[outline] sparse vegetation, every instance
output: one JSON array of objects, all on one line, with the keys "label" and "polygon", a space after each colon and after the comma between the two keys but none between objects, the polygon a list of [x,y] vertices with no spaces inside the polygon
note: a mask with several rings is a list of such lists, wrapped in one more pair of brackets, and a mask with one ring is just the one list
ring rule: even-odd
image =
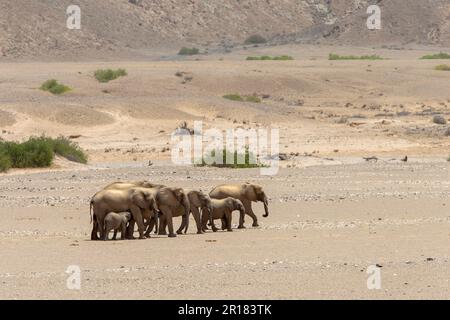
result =
[{"label": "sparse vegetation", "polygon": [[183,49],[182,47],[178,53],[178,55],[195,55],[199,54],[199,49],[194,47],[193,48],[183,47]]},{"label": "sparse vegetation", "polygon": [[251,96],[246,96],[245,99],[246,102],[259,103],[261,103],[261,99],[258,97],[254,95],[249,95]]},{"label": "sparse vegetation", "polygon": [[55,139],[48,137],[42,136],[40,137],[31,137],[27,140],[23,142],[0,141],[0,171],[6,171],[11,168],[28,168],[47,167],[52,164],[55,153],[71,161],[82,163],[87,163],[87,157],[77,144],[64,137],[59,137]]},{"label": "sparse vegetation", "polygon": [[251,61],[261,61],[272,60],[281,61],[294,60],[293,56],[283,55],[281,56],[250,56],[246,58],[246,60]]},{"label": "sparse vegetation", "polygon": [[442,71],[450,71],[450,65],[449,65],[441,64],[443,65],[439,65],[435,67],[435,70]]},{"label": "sparse vegetation", "polygon": [[103,83],[110,82],[108,81],[114,80],[122,76],[126,76],[127,74],[126,70],[124,69],[119,69],[115,70],[109,69],[99,69],[94,72],[95,79],[96,78],[99,82]]},{"label": "sparse vegetation", "polygon": [[337,54],[331,53],[329,55],[329,60],[383,60],[385,59],[377,55],[372,55],[354,56],[355,55],[342,56]]},{"label": "sparse vegetation", "polygon": [[262,44],[267,43],[267,41],[263,36],[259,35],[251,35],[246,39],[244,43],[247,44]]},{"label": "sparse vegetation", "polygon": [[238,94],[226,94],[228,95],[224,95],[223,98],[234,101],[244,101],[244,99]]},{"label": "sparse vegetation", "polygon": [[[264,167],[264,165],[258,162],[254,154],[250,152],[248,148],[245,149],[245,153],[243,154],[236,151],[233,153],[224,148],[222,151],[223,159],[222,157],[223,163],[216,163],[215,160],[216,156],[215,155],[215,150],[211,151],[211,153],[203,156],[201,160],[197,161],[196,166],[209,166],[223,168],[232,168],[236,169],[245,168],[251,168]],[[227,158],[233,159],[233,163],[227,163]],[[239,163],[238,159],[243,159],[244,159],[243,163]]]},{"label": "sparse vegetation", "polygon": [[234,101],[246,102],[259,103],[261,102],[261,100],[258,96],[254,95],[240,96],[242,95],[236,94],[226,94],[228,95],[224,95],[223,98]]},{"label": "sparse vegetation", "polygon": [[437,54],[426,55],[420,58],[421,59],[450,59],[450,54],[445,53],[441,52]]},{"label": "sparse vegetation", "polygon": [[71,90],[71,88],[62,84],[58,83],[58,81],[54,79],[51,79],[46,81],[41,85],[40,89],[44,91],[47,91],[53,94],[57,95],[62,94],[66,92]]}]

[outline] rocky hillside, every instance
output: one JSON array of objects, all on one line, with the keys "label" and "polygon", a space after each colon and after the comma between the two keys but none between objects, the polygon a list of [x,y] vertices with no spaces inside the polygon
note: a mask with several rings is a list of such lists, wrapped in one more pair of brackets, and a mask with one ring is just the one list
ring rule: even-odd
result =
[{"label": "rocky hillside", "polygon": [[[273,43],[304,42],[380,45],[402,45],[410,43],[444,45],[450,45],[450,2],[446,0],[306,0],[165,0],[104,0],[100,1],[84,0],[1,0],[0,5],[0,56],[4,58],[39,57],[71,57],[90,56],[101,57],[135,51],[176,49],[183,45],[224,48],[240,44],[251,34],[261,34]],[[65,9],[72,3],[78,4],[82,10],[82,30],[67,30]],[[366,26],[367,6],[378,3],[382,11],[382,31],[369,31]]]}]

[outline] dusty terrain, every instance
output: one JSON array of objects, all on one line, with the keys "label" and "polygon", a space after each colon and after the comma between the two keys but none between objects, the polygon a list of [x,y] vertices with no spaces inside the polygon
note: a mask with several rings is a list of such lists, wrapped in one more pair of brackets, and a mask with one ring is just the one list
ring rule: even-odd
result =
[{"label": "dusty terrain", "polygon": [[[0,60],[25,59],[87,61],[94,59],[111,59],[119,57],[141,57],[156,56],[163,51],[175,53],[183,46],[197,46],[203,51],[227,51],[243,44],[248,35],[259,34],[266,37],[270,44],[296,43],[364,45],[379,47],[383,46],[399,48],[408,47],[413,44],[440,45],[450,46],[450,30],[449,26],[450,6],[447,0],[397,0],[381,1],[359,0],[282,0],[253,0],[225,2],[221,0],[198,1],[194,0],[105,0],[101,1],[79,0],[75,3],[81,8],[81,30],[70,30],[66,28],[66,8],[75,2],[68,0],[55,1],[51,0],[3,0],[0,4]],[[368,31],[366,24],[368,7],[375,3],[381,8],[382,30]]]},{"label": "dusty terrain", "polygon": [[[276,176],[270,179],[260,177],[257,170],[182,169],[162,163],[149,167],[105,169],[14,175],[2,178],[0,182],[1,195],[0,240],[2,260],[0,267],[0,298],[51,298],[194,299],[209,299],[388,298],[449,298],[449,226],[450,188],[448,163],[384,163],[284,169]],[[160,236],[144,240],[97,242],[88,240],[90,232],[88,202],[90,196],[102,186],[115,179],[146,179],[186,187],[200,187],[205,190],[225,181],[254,181],[264,186],[271,199],[271,215],[262,219],[262,204],[255,207],[260,220],[261,228],[251,228],[247,219],[247,230],[196,235],[192,226],[188,234],[172,239]],[[79,265],[82,271],[82,287],[80,291],[67,290],[65,269],[70,265]],[[375,264],[381,265],[382,290],[368,290],[366,268]]]},{"label": "dusty terrain", "polygon": [[[14,170],[0,176],[0,298],[124,298],[181,298],[262,298],[450,298],[449,232],[450,206],[450,137],[446,135],[449,125],[432,124],[433,115],[440,115],[450,120],[449,73],[432,70],[440,62],[417,60],[421,55],[446,49],[387,50],[354,47],[285,45],[276,47],[241,49],[229,54],[202,55],[184,60],[173,57],[167,61],[136,61],[68,63],[2,63],[0,78],[0,137],[7,140],[19,140],[34,134],[72,136],[89,154],[89,165],[79,165],[59,158],[50,169]],[[89,197],[103,185],[118,180],[144,180],[207,190],[220,183],[253,181],[263,186],[271,201],[269,218],[262,218],[262,205],[255,206],[262,227],[244,229],[196,236],[192,219],[189,234],[172,239],[158,236],[146,240],[97,242],[89,241]],[[203,120],[205,128],[251,128],[271,126],[280,128],[280,151],[287,154],[279,174],[272,177],[261,176],[258,169],[237,170],[209,168],[177,167],[170,162],[170,135],[183,120],[191,127],[194,120]],[[106,84],[99,84],[91,74],[100,67],[125,68],[129,75]],[[344,54],[377,54],[390,59],[381,61],[327,61],[329,52]],[[39,90],[41,83],[52,77],[74,89],[59,97]],[[82,290],[67,290],[65,269],[70,265],[79,265],[82,271]],[[366,268],[374,263],[382,266],[382,290],[368,290]],[[296,57],[294,61],[244,62],[246,55],[287,54]],[[256,94],[264,100],[260,104],[228,101],[221,96],[229,93]],[[377,156],[379,161],[364,161],[368,156]],[[183,71],[186,75],[178,78],[174,73]],[[408,162],[399,161],[407,154]]]}]

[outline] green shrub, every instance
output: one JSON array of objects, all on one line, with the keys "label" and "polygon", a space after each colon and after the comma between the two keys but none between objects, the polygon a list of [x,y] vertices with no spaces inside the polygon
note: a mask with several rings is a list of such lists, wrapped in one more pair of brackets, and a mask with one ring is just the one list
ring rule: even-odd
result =
[{"label": "green shrub", "polygon": [[383,60],[385,59],[377,55],[372,55],[354,56],[355,55],[343,56],[337,54],[331,53],[329,55],[329,60]]},{"label": "green shrub", "polygon": [[178,53],[178,55],[195,55],[199,54],[199,49],[194,47],[194,48],[182,47]]},{"label": "green shrub", "polygon": [[236,94],[226,94],[228,95],[224,95],[223,98],[234,101],[244,102],[244,101],[248,102],[259,103],[261,102],[261,99],[258,97],[254,95],[240,96],[242,95]]},{"label": "green shrub", "polygon": [[267,43],[267,41],[263,36],[259,35],[251,35],[245,40],[245,44],[262,44]]},{"label": "green shrub", "polygon": [[286,55],[281,55],[283,56],[273,56],[275,57],[269,56],[250,56],[246,58],[246,60],[251,61],[261,61],[272,60],[281,61],[294,60],[294,58],[290,56]]},{"label": "green shrub", "polygon": [[96,78],[99,82],[103,83],[110,82],[108,81],[114,80],[122,76],[126,76],[127,74],[126,70],[124,69],[119,69],[115,70],[109,69],[99,69],[94,72],[95,79]]},{"label": "green shrub", "polygon": [[[11,167],[11,160],[4,150],[0,153],[0,172],[4,172],[8,171]],[[0,147],[1,149],[2,145],[0,142]]]},{"label": "green shrub", "polygon": [[27,140],[21,143],[13,142],[0,141],[0,171],[6,171],[11,168],[28,168],[47,167],[52,164],[55,153],[71,161],[83,163],[87,163],[87,157],[78,145],[64,137],[59,137],[55,139],[48,137],[42,136],[40,137],[31,137]]},{"label": "green shrub", "polygon": [[71,88],[62,84],[58,83],[58,81],[54,79],[49,79],[51,80],[48,80],[41,85],[40,89],[44,91],[48,91],[56,95],[62,94],[66,92],[71,90]]},{"label": "green shrub", "polygon": [[0,146],[1,153],[8,156],[10,160],[11,167],[16,168],[26,168],[47,167],[51,165],[54,157],[53,151],[50,145],[40,138],[33,137],[23,143],[9,142],[2,142]]},{"label": "green shrub", "polygon": [[228,95],[224,95],[223,98],[234,101],[244,101],[244,99],[238,94],[226,94]]},{"label": "green shrub", "polygon": [[[224,148],[222,151],[223,158],[223,163],[221,164],[215,162],[215,150],[211,151],[211,153],[203,156],[203,158],[195,163],[196,166],[207,166],[223,168],[254,168],[261,167],[265,166],[258,162],[254,154],[249,151],[248,147],[247,147],[244,154],[240,153],[239,155],[237,151],[234,152],[234,154]],[[244,163],[238,163],[238,156],[243,157],[245,159]],[[233,159],[233,163],[227,163],[227,156]]]},{"label": "green shrub", "polygon": [[71,161],[86,164],[87,162],[87,156],[83,151],[78,145],[78,144],[63,136],[59,136],[59,137],[55,139],[46,137],[42,139],[46,139],[47,141],[52,147],[53,152]]},{"label": "green shrub", "polygon": [[442,71],[450,71],[450,67],[449,65],[441,64],[443,65],[439,65],[435,67],[435,70]]},{"label": "green shrub", "polygon": [[246,96],[245,99],[246,102],[259,103],[261,103],[261,99],[259,97],[251,95],[252,96]]},{"label": "green shrub", "polygon": [[421,59],[450,59],[450,55],[446,53],[441,52],[437,54],[426,55],[420,58]]}]

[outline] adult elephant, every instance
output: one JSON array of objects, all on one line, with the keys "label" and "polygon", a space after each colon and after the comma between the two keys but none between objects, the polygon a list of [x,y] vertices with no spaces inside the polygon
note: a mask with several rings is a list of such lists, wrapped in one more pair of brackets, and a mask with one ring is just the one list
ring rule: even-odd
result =
[{"label": "adult elephant", "polygon": [[[173,226],[173,217],[175,217],[183,215],[183,225],[185,228],[185,232],[187,231],[189,224],[190,203],[186,192],[182,188],[172,187],[163,187],[159,188],[144,188],[153,194],[160,212],[159,219],[160,217],[160,224],[168,225],[169,233],[168,237],[176,237]],[[156,219],[154,215],[148,218],[149,224],[145,235],[149,236],[155,225]],[[130,223],[131,228],[134,228],[134,222]],[[178,233],[182,233],[179,228]]]},{"label": "adult elephant", "polygon": [[[208,210],[211,210],[211,198],[206,194],[201,191],[197,190],[187,190],[187,196],[189,200],[190,207],[190,211],[192,214],[196,223],[198,235],[203,233],[201,219],[201,212],[208,212]],[[178,234],[181,234],[183,229],[187,230],[186,225],[189,219],[185,214],[183,208],[179,208],[173,212],[173,217],[182,216],[182,223],[177,231]],[[165,234],[166,224],[166,220],[163,214],[160,218],[160,226],[158,232],[160,234]],[[148,234],[152,231],[153,227],[149,227],[146,234]]]},{"label": "adult elephant", "polygon": [[[102,190],[128,190],[132,188],[140,187],[147,188],[161,188],[166,186],[159,184],[155,184],[145,180],[141,181],[119,181],[111,183],[104,187]],[[97,222],[94,218],[93,225],[93,229],[91,233],[91,239],[94,240],[98,239],[98,233],[99,231]],[[150,219],[152,219],[147,217],[153,217],[153,213],[147,209],[143,209],[142,212],[143,218],[147,220],[145,223],[148,224]],[[134,220],[132,219],[129,227],[127,233],[127,238],[133,238]]]},{"label": "adult elephant", "polygon": [[91,240],[98,240],[97,230],[99,230],[101,234],[99,238],[104,239],[104,220],[107,214],[111,212],[117,213],[124,212],[131,212],[134,221],[138,224],[139,236],[140,239],[145,239],[144,232],[143,214],[141,213],[145,210],[151,216],[158,211],[157,201],[154,193],[151,189],[136,187],[127,189],[121,190],[113,189],[103,190],[95,194],[91,200],[90,205],[91,214],[93,221],[93,229],[91,233]]},{"label": "adult elephant", "polygon": [[[211,198],[216,199],[224,199],[230,197],[241,200],[244,206],[245,210],[245,214],[249,215],[253,220],[252,226],[255,227],[259,226],[257,220],[257,218],[252,209],[251,202],[263,202],[265,211],[262,217],[267,217],[269,215],[268,204],[268,200],[266,195],[262,187],[258,185],[249,183],[248,182],[243,184],[228,184],[220,185],[214,188],[209,194]],[[244,214],[240,214],[239,224],[238,228],[245,228],[244,224],[245,220],[244,218]]]}]

